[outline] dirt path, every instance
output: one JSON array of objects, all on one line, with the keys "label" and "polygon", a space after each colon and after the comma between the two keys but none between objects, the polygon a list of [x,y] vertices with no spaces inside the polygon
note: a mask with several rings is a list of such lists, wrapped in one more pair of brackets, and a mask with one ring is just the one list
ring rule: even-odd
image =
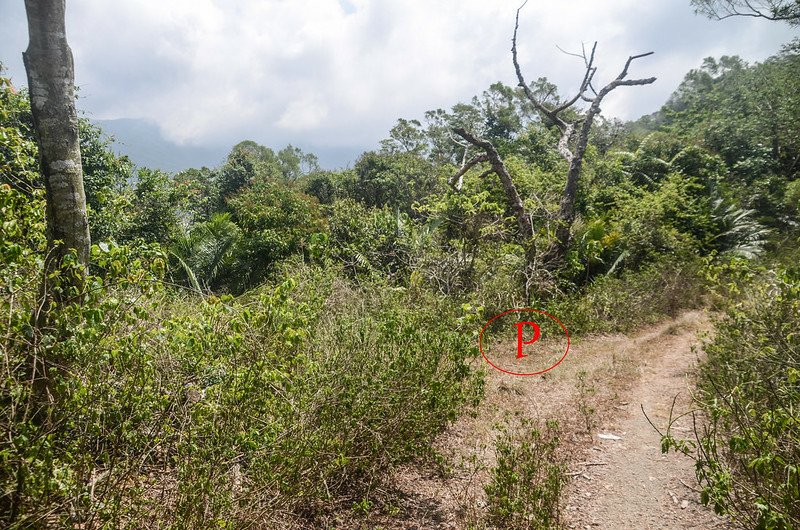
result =
[{"label": "dirt path", "polygon": [[[640,359],[636,368],[639,376],[619,405],[620,413],[609,416],[597,432],[619,436],[621,440],[603,440],[598,437],[589,451],[591,460],[607,464],[602,466],[591,466],[574,481],[567,498],[570,526],[575,528],[698,529],[725,528],[725,521],[715,516],[712,511],[699,504],[693,464],[688,458],[676,454],[662,455],[660,449],[660,437],[647,420],[642,409],[659,428],[669,422],[673,401],[676,395],[675,411],[688,410],[691,382],[688,377],[695,365],[697,356],[692,347],[696,332],[708,328],[707,321],[700,313],[687,313],[675,322],[634,338],[626,348]],[[673,425],[677,435],[691,435],[691,417],[683,417]]]},{"label": "dirt path", "polygon": [[[698,335],[710,329],[708,318],[701,312],[689,312],[638,334],[598,336],[574,343],[567,360],[543,377],[515,377],[489,369],[486,385],[486,397],[474,416],[464,416],[440,438],[437,448],[448,462],[443,471],[398,468],[390,490],[375,492],[376,506],[367,516],[339,515],[330,524],[336,528],[435,529],[485,528],[486,497],[483,489],[495,463],[494,442],[500,425],[512,424],[522,417],[538,420],[557,419],[563,429],[562,444],[569,458],[572,480],[563,497],[566,528],[584,529],[726,529],[725,521],[700,504],[692,460],[676,454],[661,455],[659,437],[642,413],[641,406],[656,425],[666,426],[675,395],[677,412],[688,410],[689,377],[696,364]],[[673,427],[678,435],[691,435],[691,418],[683,418]],[[620,439],[603,439],[599,435],[611,435]]]}]

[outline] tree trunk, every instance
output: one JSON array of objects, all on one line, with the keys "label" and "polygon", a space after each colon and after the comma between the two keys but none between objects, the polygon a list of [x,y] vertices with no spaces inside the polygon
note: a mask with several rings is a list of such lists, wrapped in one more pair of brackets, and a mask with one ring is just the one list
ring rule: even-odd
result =
[{"label": "tree trunk", "polygon": [[572,233],[571,229],[575,219],[575,205],[577,197],[577,191],[582,169],[582,163],[588,143],[589,135],[594,118],[600,111],[599,100],[592,104],[580,128],[574,151],[569,158],[569,169],[567,175],[566,183],[560,204],[555,233],[555,239],[551,246],[546,253],[544,261],[547,267],[555,271],[563,262],[570,245]]},{"label": "tree trunk", "polygon": [[89,259],[90,243],[78,132],[78,123],[75,105],[73,56],[66,39],[65,24],[65,0],[25,0],[29,31],[29,46],[23,56],[27,74],[33,122],[39,148],[40,163],[45,183],[47,203],[48,248],[47,271],[59,268],[64,256],[73,248],[84,271],[71,284],[81,289]]}]

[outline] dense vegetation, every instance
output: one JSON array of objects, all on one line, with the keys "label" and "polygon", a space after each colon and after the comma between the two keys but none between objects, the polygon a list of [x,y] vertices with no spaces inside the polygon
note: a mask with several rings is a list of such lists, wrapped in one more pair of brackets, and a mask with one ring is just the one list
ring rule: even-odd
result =
[{"label": "dense vegetation", "polygon": [[[770,252],[797,248],[800,201],[800,43],[795,42],[764,62],[750,65],[735,57],[712,58],[691,72],[660,112],[631,123],[601,120],[593,129],[581,179],[572,241],[564,265],[555,271],[534,267],[497,177],[478,164],[464,175],[460,191],[447,183],[473,152],[450,133],[460,126],[495,145],[529,210],[536,244],[551,241],[566,168],[555,149],[559,131],[534,111],[520,90],[497,83],[469,102],[427,112],[424,121],[400,119],[377,151],[364,153],[350,170],[322,171],[313,156],[290,146],[277,152],[248,140],[235,145],[221,167],[188,170],[175,175],[133,166],[127,158],[115,156],[101,130],[82,119],[80,133],[93,246],[90,274],[83,293],[64,293],[78,303],[42,308],[43,292],[69,289],[73,262],[45,275],[45,208],[27,95],[0,78],[0,261],[2,265],[0,312],[8,326],[1,339],[0,512],[4,526],[23,528],[52,523],[111,527],[138,526],[144,519],[159,527],[268,527],[313,519],[342,502],[368,508],[370,491],[395,464],[435,457],[430,444],[446,425],[482,397],[475,338],[484,318],[511,307],[541,307],[558,314],[574,334],[628,329],[706,300],[725,310],[699,382],[710,423],[695,451],[705,499],[750,527],[787,528],[800,524],[798,484],[798,296],[800,281],[796,268],[774,266]],[[559,442],[552,425],[522,436],[512,433],[498,441],[498,463],[491,486],[490,522],[514,528],[557,521],[563,468],[540,464]],[[529,87],[536,93],[555,93],[543,78]],[[529,440],[531,451],[517,455],[518,439]]]}]

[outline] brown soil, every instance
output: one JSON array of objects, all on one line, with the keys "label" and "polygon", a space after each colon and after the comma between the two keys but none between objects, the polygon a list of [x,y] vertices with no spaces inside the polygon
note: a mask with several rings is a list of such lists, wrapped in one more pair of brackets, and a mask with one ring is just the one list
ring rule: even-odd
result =
[{"label": "brown soil", "polygon": [[[485,398],[473,416],[466,415],[442,435],[436,446],[446,461],[442,469],[400,468],[393,475],[390,488],[373,492],[374,504],[367,515],[358,515],[347,509],[324,522],[330,528],[436,529],[485,528],[486,500],[483,489],[495,460],[494,441],[500,425],[515,425],[520,417],[536,420],[558,419],[563,431],[561,438],[572,479],[564,495],[564,527],[583,529],[727,529],[727,522],[700,504],[692,460],[681,455],[660,453],[660,437],[643,414],[662,430],[668,424],[675,399],[673,416],[690,409],[691,375],[697,361],[698,335],[710,331],[708,317],[700,312],[690,312],[631,336],[619,334],[594,337],[574,343],[565,362],[544,376],[516,377],[488,369]],[[677,420],[672,427],[677,437],[692,437],[691,415]],[[612,440],[600,438],[600,434],[620,437]]]}]

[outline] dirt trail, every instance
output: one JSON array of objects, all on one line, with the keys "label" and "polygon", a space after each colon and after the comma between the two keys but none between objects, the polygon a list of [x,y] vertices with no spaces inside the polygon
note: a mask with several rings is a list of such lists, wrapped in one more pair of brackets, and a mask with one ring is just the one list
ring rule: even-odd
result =
[{"label": "dirt trail", "polygon": [[[608,464],[601,466],[593,466],[573,481],[567,500],[570,525],[575,528],[640,529],[697,529],[726,528],[725,520],[715,516],[711,510],[699,504],[693,463],[687,458],[677,454],[662,455],[660,449],[660,437],[647,420],[642,411],[660,428],[668,424],[675,396],[675,411],[688,411],[691,380],[687,377],[696,365],[697,356],[692,347],[696,342],[696,332],[708,328],[707,320],[700,313],[686,313],[681,319],[636,337],[625,347],[638,358],[636,369],[639,376],[618,406],[621,413],[609,416],[598,431],[619,436],[621,440],[605,440],[595,437],[595,444],[588,452],[592,460]],[[673,426],[678,436],[691,436],[692,418],[687,416],[678,420]]]},{"label": "dirt trail", "polygon": [[[515,377],[489,369],[486,385],[486,397],[474,416],[464,416],[440,438],[437,448],[451,465],[445,474],[408,467],[396,470],[391,490],[375,492],[376,508],[367,516],[340,515],[330,522],[337,528],[436,529],[484,528],[486,500],[483,488],[490,476],[489,470],[495,463],[494,442],[499,426],[515,418],[558,419],[564,430],[562,444],[569,455],[571,481],[564,496],[565,527],[581,529],[726,529],[726,522],[700,504],[692,460],[676,454],[661,455],[659,436],[649,424],[641,408],[659,428],[667,424],[674,397],[678,395],[675,411],[688,410],[691,385],[689,377],[697,363],[698,334],[710,330],[708,319],[702,312],[689,312],[637,334],[599,336],[574,343],[564,363],[542,377]],[[673,427],[678,435],[691,436],[691,418],[682,418]],[[620,437],[612,440],[600,438],[600,434]]]}]

